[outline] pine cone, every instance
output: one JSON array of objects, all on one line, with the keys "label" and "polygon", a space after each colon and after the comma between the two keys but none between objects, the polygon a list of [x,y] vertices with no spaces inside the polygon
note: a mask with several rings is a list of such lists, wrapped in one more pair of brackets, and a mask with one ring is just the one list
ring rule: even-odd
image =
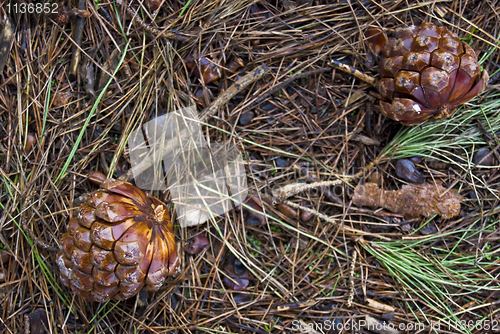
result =
[{"label": "pine cone", "polygon": [[155,198],[146,196],[143,191],[127,182],[115,180],[107,180],[101,184],[101,189],[90,194],[87,201],[79,207],[76,218],[70,219],[67,230],[60,241],[61,249],[57,254],[57,263],[60,270],[62,283],[90,301],[105,301],[111,298],[121,300],[134,296],[144,287],[146,290],[155,291],[161,287],[167,276],[175,274],[178,270],[179,264],[172,224],[166,205]]},{"label": "pine cone", "polygon": [[416,125],[429,118],[443,119],[452,115],[458,106],[469,101],[484,90],[489,79],[487,72],[481,70],[476,54],[468,44],[459,40],[457,36],[444,27],[438,27],[431,23],[424,22],[419,26],[412,26],[405,28],[399,28],[394,31],[395,38],[388,39],[380,29],[369,29],[366,33],[367,43],[371,52],[376,55],[382,54],[382,58],[379,64],[379,73],[381,78],[378,84],[378,89],[385,101],[380,102],[381,111],[384,115],[405,125]]}]

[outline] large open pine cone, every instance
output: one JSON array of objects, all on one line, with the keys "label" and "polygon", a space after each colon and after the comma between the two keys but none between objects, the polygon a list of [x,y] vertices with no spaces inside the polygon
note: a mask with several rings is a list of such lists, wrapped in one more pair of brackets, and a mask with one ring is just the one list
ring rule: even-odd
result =
[{"label": "large open pine cone", "polygon": [[380,102],[381,111],[385,116],[398,121],[405,125],[416,125],[431,117],[438,119],[446,118],[453,114],[458,106],[470,100],[485,89],[489,77],[485,70],[481,71],[475,52],[467,43],[460,41],[457,36],[444,27],[438,27],[431,23],[424,22],[419,26],[412,26],[405,28],[399,28],[394,31],[395,38],[388,39],[380,29],[369,29],[366,34],[367,42],[371,52],[377,55],[382,53],[382,58],[379,64],[379,73],[381,78],[378,84],[378,90],[385,100]]},{"label": "large open pine cone", "polygon": [[60,270],[62,283],[90,301],[104,301],[112,298],[120,300],[131,297],[143,289],[155,291],[163,284],[167,276],[175,274],[178,270],[179,264],[172,224],[166,205],[155,198],[146,196],[143,191],[127,182],[115,180],[107,180],[101,184],[101,189],[90,194],[86,203],[80,206],[76,217],[69,221],[68,230],[62,237],[60,244],[62,248],[57,254],[57,263]]}]

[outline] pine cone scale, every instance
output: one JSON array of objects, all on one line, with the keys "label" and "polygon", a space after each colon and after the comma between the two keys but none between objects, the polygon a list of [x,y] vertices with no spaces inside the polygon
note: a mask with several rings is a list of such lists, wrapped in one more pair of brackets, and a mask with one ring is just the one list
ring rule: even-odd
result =
[{"label": "pine cone scale", "polygon": [[462,96],[463,97],[458,96],[456,102],[455,103],[461,104],[466,102],[473,98],[480,93],[484,91],[489,80],[489,76],[487,72],[483,70],[481,78],[469,91],[469,92]]},{"label": "pine cone scale", "polygon": [[76,268],[87,274],[91,274],[93,265],[92,267],[91,261],[89,253],[82,250],[77,247],[73,247],[72,250],[72,254],[71,259],[74,264]]},{"label": "pine cone scale", "polygon": [[93,208],[83,203],[80,207],[78,215],[79,223],[81,225],[87,228],[90,228],[96,219],[95,213]]},{"label": "pine cone scale", "polygon": [[134,201],[135,203],[145,209],[152,200],[146,196],[140,189],[127,182],[114,180],[107,180],[101,184],[102,187],[115,194],[121,195]]},{"label": "pine cone scale", "polygon": [[73,234],[74,235],[73,239],[74,243],[77,247],[85,252],[89,252],[92,245],[92,242],[90,236],[90,230],[84,227],[80,226],[75,229],[75,230]]},{"label": "pine cone scale", "polygon": [[421,53],[413,51],[410,51],[404,55],[402,61],[402,69],[406,70],[415,71],[419,72],[430,64],[430,54],[428,53]]},{"label": "pine cone scale", "polygon": [[119,282],[119,280],[114,273],[114,272],[103,270],[101,270],[94,266],[92,274],[92,277],[96,283],[101,285],[104,287],[113,287],[118,286]]},{"label": "pine cone scale", "polygon": [[158,227],[155,227],[154,233],[153,243],[154,241],[154,247],[157,251],[153,255],[149,269],[148,274],[146,281],[147,285],[154,286],[161,285],[168,274],[168,268],[162,264],[169,261],[168,252],[166,251],[169,247],[167,243],[166,237],[163,236]]},{"label": "pine cone scale", "polygon": [[67,258],[71,258],[72,250],[74,244],[72,235],[68,232],[63,234],[60,244],[61,244],[61,249],[64,254]]},{"label": "pine cone scale", "polygon": [[112,251],[108,251],[100,248],[94,244],[91,249],[90,256],[91,262],[94,267],[101,270],[111,272],[115,269],[118,264],[118,262],[115,257]]}]

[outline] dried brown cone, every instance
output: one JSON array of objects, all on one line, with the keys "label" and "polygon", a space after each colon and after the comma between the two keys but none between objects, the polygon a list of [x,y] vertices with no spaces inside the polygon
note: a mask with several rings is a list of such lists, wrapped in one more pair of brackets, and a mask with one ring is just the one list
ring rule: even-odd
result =
[{"label": "dried brown cone", "polygon": [[100,185],[102,189],[92,192],[89,196],[87,202],[81,205],[75,218],[70,219],[67,231],[62,237],[60,243],[61,249],[57,254],[56,260],[61,274],[60,278],[63,284],[90,301],[105,301],[111,298],[121,300],[134,296],[143,288],[150,291],[156,291],[162,286],[167,276],[177,273],[180,265],[171,221],[166,205],[154,197],[149,197],[141,190],[129,183],[118,180],[107,180]]},{"label": "dried brown cone", "polygon": [[405,125],[416,125],[429,118],[443,119],[452,115],[458,106],[469,101],[484,90],[489,79],[487,72],[481,70],[476,54],[468,44],[462,41],[445,27],[439,27],[431,23],[425,22],[418,26],[412,26],[405,28],[399,28],[394,31],[394,38],[387,38],[379,28],[371,28],[366,32],[367,44],[371,54],[377,56],[382,54],[382,58],[379,64],[379,73],[381,78],[378,84],[378,89],[384,100],[380,102],[381,111],[384,115]]},{"label": "dried brown cone", "polygon": [[194,57],[191,56],[186,59],[186,65],[189,70],[194,72],[196,75],[200,76],[204,83],[204,84],[208,84],[220,79],[221,75],[221,70],[219,66],[205,57],[199,57],[199,68],[196,62]]}]

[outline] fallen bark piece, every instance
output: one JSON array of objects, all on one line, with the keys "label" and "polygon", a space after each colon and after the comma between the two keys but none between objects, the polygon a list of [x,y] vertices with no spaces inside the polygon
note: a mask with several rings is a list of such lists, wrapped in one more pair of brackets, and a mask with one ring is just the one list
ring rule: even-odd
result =
[{"label": "fallen bark piece", "polygon": [[389,210],[394,213],[401,214],[408,218],[412,218],[421,216],[430,217],[436,214],[440,214],[445,219],[449,219],[456,216],[460,213],[460,203],[462,198],[457,191],[452,189],[448,191],[440,185],[436,185],[428,183],[417,185],[404,185],[402,189],[393,191],[380,189],[374,182],[356,186],[353,198],[353,203],[358,206],[368,206],[373,208],[377,208],[381,207]]},{"label": "fallen bark piece", "polygon": [[394,312],[396,309],[392,306],[384,304],[372,299],[368,298],[367,297],[365,301],[367,304],[367,306],[372,308],[386,312]]}]

